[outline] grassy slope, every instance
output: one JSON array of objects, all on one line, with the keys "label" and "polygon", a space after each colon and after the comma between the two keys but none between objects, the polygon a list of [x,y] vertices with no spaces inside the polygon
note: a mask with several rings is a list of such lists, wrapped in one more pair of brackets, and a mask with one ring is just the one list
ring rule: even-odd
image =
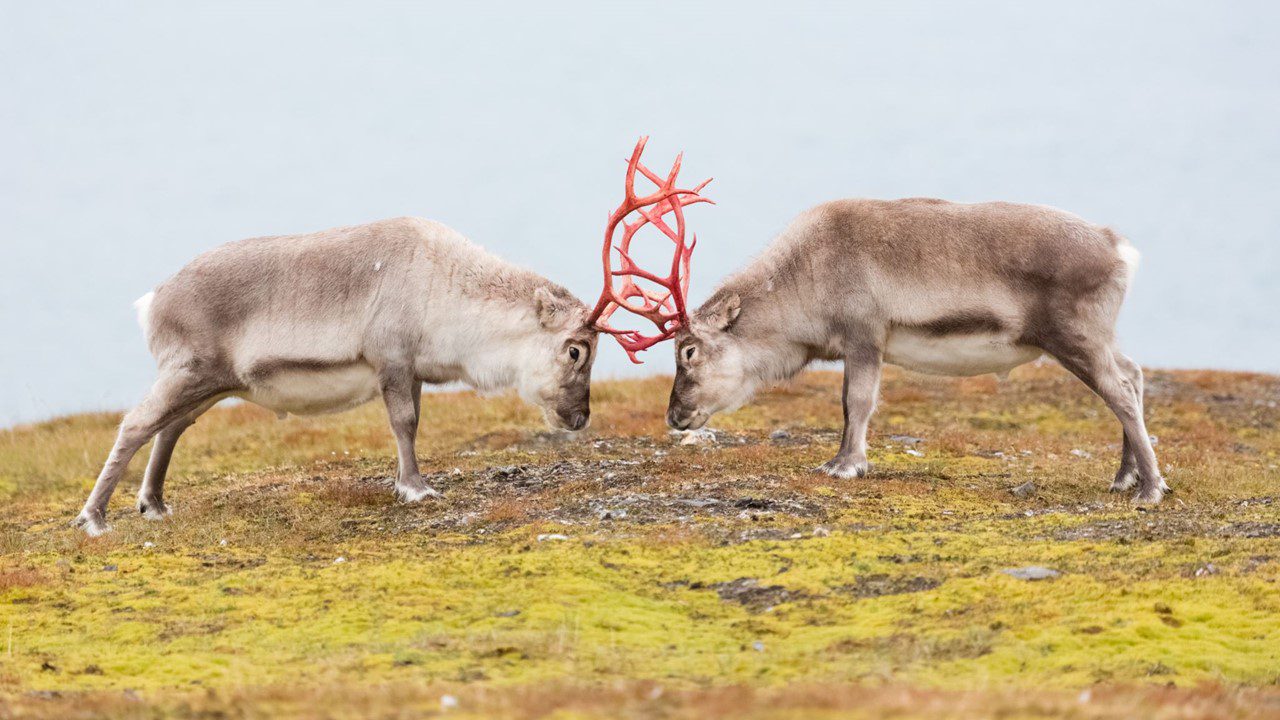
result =
[{"label": "grassy slope", "polygon": [[[667,380],[599,383],[590,437],[571,443],[539,430],[535,412],[508,398],[481,399],[469,394],[427,395],[419,453],[445,499],[411,507],[392,502],[393,443],[377,406],[338,416],[282,421],[248,405],[213,411],[183,438],[169,478],[170,521],[149,524],[131,512],[136,476],[123,483],[113,504],[114,534],[90,541],[68,528],[110,442],[117,415],[84,415],[0,433],[0,643],[0,713],[64,716],[76,708],[142,716],[156,708],[237,713],[262,704],[300,715],[413,714],[452,692],[464,711],[534,716],[559,708],[574,716],[634,712],[696,717],[758,705],[762,715],[798,716],[812,711],[1010,713],[1016,716],[1132,715],[1136,706],[1172,717],[1244,717],[1280,711],[1280,378],[1209,372],[1150,372],[1147,416],[1175,496],[1146,513],[1105,492],[1117,462],[1119,427],[1101,403],[1056,367],[1027,367],[1008,380],[935,380],[889,372],[871,440],[875,477],[841,482],[808,472],[838,445],[838,375],[816,372],[719,421],[715,445],[679,446],[661,425]],[[1032,564],[1055,568],[1060,578],[1027,583],[999,571]],[[1008,493],[1030,479],[1038,489],[1028,498]]]}]

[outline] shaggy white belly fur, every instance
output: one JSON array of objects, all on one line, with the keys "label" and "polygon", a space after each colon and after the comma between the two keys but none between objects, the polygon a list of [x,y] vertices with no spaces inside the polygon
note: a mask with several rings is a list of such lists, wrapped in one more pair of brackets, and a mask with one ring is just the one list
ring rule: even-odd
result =
[{"label": "shaggy white belly fur", "polygon": [[969,376],[991,373],[1003,373],[1017,366],[1034,360],[1042,355],[1042,350],[1035,347],[1015,344],[1012,337],[1000,334],[973,334],[936,336],[908,330],[898,329],[890,334],[884,356],[886,362],[919,372],[938,375]]},{"label": "shaggy white belly fur", "polygon": [[305,415],[338,412],[353,408],[377,397],[381,391],[377,377],[371,366],[356,364],[348,366],[319,370],[282,370],[252,384],[248,390],[238,396],[281,414]]}]

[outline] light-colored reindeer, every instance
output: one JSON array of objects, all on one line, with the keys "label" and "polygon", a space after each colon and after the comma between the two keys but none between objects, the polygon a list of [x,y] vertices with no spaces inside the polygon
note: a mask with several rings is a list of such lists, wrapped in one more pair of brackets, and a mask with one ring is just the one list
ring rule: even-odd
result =
[{"label": "light-colored reindeer", "polygon": [[844,433],[838,454],[818,470],[843,479],[867,473],[866,430],[875,404],[882,362],[932,374],[969,375],[1003,372],[1048,353],[1097,393],[1120,420],[1124,433],[1121,466],[1110,489],[1118,493],[1137,487],[1136,502],[1157,504],[1169,489],[1161,477],[1143,417],[1143,375],[1139,366],[1116,349],[1115,323],[1139,255],[1118,233],[1054,208],[1006,203],[958,204],[934,199],[844,200],[821,205],[800,215],[756,261],[730,278],[674,332],[678,366],[666,418],[674,429],[696,429],[714,413],[744,405],[759,387],[794,376],[813,360],[843,360]]},{"label": "light-colored reindeer", "polygon": [[160,371],[144,402],[125,414],[116,442],[76,523],[92,536],[107,531],[106,511],[109,498],[135,453],[154,436],[155,441],[138,497],[137,509],[148,518],[161,518],[169,512],[161,493],[174,444],[198,416],[224,397],[239,397],[281,413],[308,414],[340,411],[382,397],[399,450],[395,494],[408,503],[437,494],[421,477],[414,449],[423,383],[459,381],[486,392],[515,387],[524,399],[540,407],[550,425],[571,430],[583,429],[589,418],[589,385],[597,334],[588,319],[588,309],[565,289],[535,274],[503,262],[439,223],[411,217],[305,235],[251,239],[228,244],[202,255],[138,302],[139,319]]}]

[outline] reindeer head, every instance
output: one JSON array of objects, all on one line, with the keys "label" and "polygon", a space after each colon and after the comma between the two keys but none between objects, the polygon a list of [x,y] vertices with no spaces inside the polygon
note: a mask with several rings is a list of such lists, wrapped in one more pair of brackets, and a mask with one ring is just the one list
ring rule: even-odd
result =
[{"label": "reindeer head", "polygon": [[700,428],[717,412],[735,409],[750,400],[757,387],[757,373],[750,372],[744,345],[734,333],[733,328],[741,308],[741,299],[737,293],[722,291],[717,293],[693,313],[690,321],[675,334],[676,358],[676,373],[669,402],[667,421],[671,427],[682,430]]},{"label": "reindeer head", "polygon": [[[523,398],[541,408],[546,422],[554,428],[575,431],[585,428],[590,418],[590,378],[596,350],[597,332],[587,319],[588,311],[581,301],[562,288],[551,285],[537,288],[534,294],[535,311],[540,331],[529,335],[523,348],[519,350],[521,368],[517,382],[518,390]],[[506,352],[516,352],[510,348]]]}]

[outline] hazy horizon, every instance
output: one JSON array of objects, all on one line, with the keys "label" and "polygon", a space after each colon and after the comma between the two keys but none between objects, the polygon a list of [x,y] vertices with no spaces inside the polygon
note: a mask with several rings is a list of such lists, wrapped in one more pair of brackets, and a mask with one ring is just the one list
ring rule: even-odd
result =
[{"label": "hazy horizon", "polygon": [[[669,5],[610,7],[589,3],[542,3],[538,12],[390,3],[326,4],[19,3],[0,0],[0,158],[0,316],[7,334],[0,353],[0,427],[78,411],[125,408],[139,400],[155,374],[130,303],[202,251],[243,237],[298,233],[410,214],[442,221],[499,255],[562,283],[589,304],[599,295],[599,244],[604,218],[620,199],[622,160],[642,133],[653,137],[646,158],[661,167],[683,148],[688,179],[716,176],[707,193],[718,205],[698,210],[692,300],[706,299],[718,281],[751,259],[798,211],[833,198],[933,196],[962,201],[1003,200],[1051,204],[1117,229],[1142,251],[1143,261],[1120,323],[1122,347],[1145,366],[1280,371],[1280,92],[1280,6],[1268,3],[1081,2],[1059,7],[1011,2],[908,2]],[[660,345],[634,367],[617,346],[602,339],[596,378],[671,372],[671,349]]]}]

